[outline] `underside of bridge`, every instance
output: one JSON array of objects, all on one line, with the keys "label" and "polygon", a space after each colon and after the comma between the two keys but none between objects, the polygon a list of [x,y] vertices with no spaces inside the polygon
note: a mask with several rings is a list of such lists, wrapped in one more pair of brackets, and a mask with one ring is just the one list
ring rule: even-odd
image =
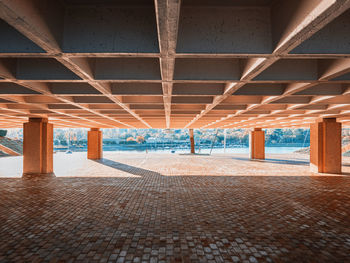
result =
[{"label": "underside of bridge", "polygon": [[[11,128],[24,126],[24,174],[53,174],[52,159],[52,127],[80,127],[93,128],[89,133],[88,159],[102,159],[102,136],[100,128],[252,128],[250,144],[252,159],[264,159],[264,132],[262,128],[311,127],[311,166],[318,172],[341,173],[341,127],[350,123],[350,0],[250,0],[246,1],[234,0],[154,0],[63,0],[59,1],[37,0],[2,0],[0,4],[0,103],[0,127]],[[191,140],[193,145],[193,130]]]},{"label": "underside of bridge", "polygon": [[350,123],[350,0],[340,0],[151,0],[1,0],[0,8],[0,127],[19,127],[31,117],[44,117],[57,127],[144,128],[240,128],[294,127],[307,126],[318,118],[332,117],[345,124]]},{"label": "underside of bridge", "polygon": [[[0,262],[306,262],[349,262],[350,236],[349,157],[342,158],[341,128],[350,124],[350,0],[0,0],[0,128],[23,128],[23,170],[19,163],[22,157],[0,158],[0,180]],[[195,155],[106,153],[103,159],[102,128],[190,128],[191,153],[195,153],[193,129],[230,128],[250,128],[250,158],[230,155],[204,156]],[[283,156],[265,158],[265,128],[310,128],[310,163],[307,155],[285,160]],[[55,161],[58,175],[54,177],[53,128],[89,127],[87,157],[77,153],[70,155],[56,154]],[[23,171],[24,179],[1,174],[15,168]],[[66,175],[60,176],[61,169],[66,170]]]}]

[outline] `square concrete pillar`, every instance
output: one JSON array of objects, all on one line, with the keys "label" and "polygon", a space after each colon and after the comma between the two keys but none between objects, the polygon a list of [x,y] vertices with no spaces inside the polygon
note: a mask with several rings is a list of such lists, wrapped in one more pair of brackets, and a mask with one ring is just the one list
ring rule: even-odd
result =
[{"label": "square concrete pillar", "polygon": [[52,176],[54,175],[53,170],[53,125],[48,123],[48,118],[29,118],[29,123],[24,123],[23,130],[23,176],[47,175]]},{"label": "square concrete pillar", "polygon": [[97,159],[101,159],[103,156],[103,138],[102,131],[99,130],[99,128],[93,128],[89,131],[88,132],[88,147],[87,158],[96,160]]},{"label": "square concrete pillar", "polygon": [[336,118],[330,118],[328,119],[323,119],[311,125],[310,130],[310,168],[312,172],[324,173],[341,174],[341,165],[342,161],[341,150],[341,123],[336,122]]},{"label": "square concrete pillar", "polygon": [[252,130],[250,133],[249,140],[250,159],[265,159],[265,132],[260,129],[262,128],[255,128],[253,132]]},{"label": "square concrete pillar", "polygon": [[191,146],[191,154],[195,154],[195,144],[194,137],[194,133],[193,129],[189,129],[190,140]]}]

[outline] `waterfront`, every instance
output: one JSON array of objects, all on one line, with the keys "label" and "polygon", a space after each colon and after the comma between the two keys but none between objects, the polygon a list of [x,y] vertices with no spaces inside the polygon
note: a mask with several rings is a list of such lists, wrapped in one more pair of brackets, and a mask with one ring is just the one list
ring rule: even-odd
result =
[{"label": "waterfront", "polygon": [[[147,148],[143,147],[123,147],[111,145],[103,145],[103,151],[110,152],[143,152],[148,153],[146,152],[159,153],[190,153],[190,148],[185,147],[181,148],[171,147],[170,146],[166,147],[151,147]],[[196,153],[205,154],[213,153],[217,153],[248,154],[249,152],[249,147],[240,147],[228,148],[224,149],[223,147],[214,147],[211,151],[211,147],[207,147],[203,148],[196,148]],[[281,154],[292,153],[302,148],[303,147],[287,147],[279,146],[281,147],[265,146],[265,153],[277,154]],[[72,147],[69,149],[73,152],[86,152],[88,147],[84,147],[78,147],[80,148]],[[60,152],[64,152],[68,150],[68,148],[55,148],[55,151]]]}]

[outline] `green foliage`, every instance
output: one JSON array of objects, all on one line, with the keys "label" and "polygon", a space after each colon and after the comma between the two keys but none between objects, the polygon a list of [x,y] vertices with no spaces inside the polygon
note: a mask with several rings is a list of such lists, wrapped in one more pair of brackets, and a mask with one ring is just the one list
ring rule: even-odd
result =
[{"label": "green foliage", "polygon": [[[178,142],[185,141],[189,142],[189,133],[188,129],[176,129],[172,130],[158,129],[103,129],[103,139],[114,139],[105,143],[110,144],[136,144],[160,142]],[[290,143],[296,143],[308,145],[310,136],[309,133],[309,129],[265,129],[265,141],[267,145]],[[71,144],[78,144],[82,145],[87,143],[87,133],[88,129],[54,129],[54,139],[56,144],[66,145],[68,137],[67,134],[70,133],[72,138],[77,138],[77,141],[71,141]],[[216,129],[194,129],[195,140],[203,144],[211,144],[217,133],[216,144],[223,144],[224,140],[224,129],[218,129],[218,133]],[[226,143],[232,145],[249,145],[249,133],[250,129],[226,129]],[[23,133],[21,129],[10,129],[7,136],[21,138]],[[344,133],[347,129],[343,129]]]},{"label": "green foliage", "polygon": [[7,134],[7,130],[0,130],[0,137],[5,137]]}]

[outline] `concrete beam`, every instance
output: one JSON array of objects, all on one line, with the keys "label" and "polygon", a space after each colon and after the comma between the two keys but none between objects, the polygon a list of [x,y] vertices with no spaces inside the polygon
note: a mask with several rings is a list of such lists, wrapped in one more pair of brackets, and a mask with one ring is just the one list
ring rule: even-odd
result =
[{"label": "concrete beam", "polygon": [[[0,33],[7,38],[0,45],[0,62],[0,94],[4,95],[0,102],[19,111],[17,116],[38,116],[54,118],[101,127],[150,127],[154,124],[158,127],[217,127],[222,125],[266,127],[260,123],[266,121],[266,125],[289,125],[295,120],[298,124],[302,115],[309,119],[323,116],[346,117],[348,104],[347,87],[350,77],[347,37],[343,35],[348,24],[350,0],[322,1],[315,0],[283,1],[184,1],[183,5],[176,0],[135,3],[107,5],[101,1],[95,6],[81,2],[73,5],[57,1],[53,4],[47,0],[3,0],[0,5]],[[122,111],[109,111],[107,109],[117,109]]]},{"label": "concrete beam", "polygon": [[49,53],[58,53],[62,51],[59,45],[61,40],[60,37],[62,26],[63,13],[64,11],[59,2],[54,2],[47,0],[18,0],[14,1],[10,0],[4,0],[0,2],[0,18],[6,21],[10,25],[16,29],[42,49]]},{"label": "concrete beam", "polygon": [[[273,33],[277,48],[274,50],[273,55],[286,54],[324,26],[337,16],[349,8],[350,1],[341,1],[329,3],[324,2],[318,6],[316,1],[311,1],[307,2],[306,0],[298,3],[290,0],[287,4],[285,0],[283,5],[279,3],[272,7],[273,14],[272,18],[275,22],[274,25],[280,28],[273,27]],[[277,60],[275,57],[264,60],[252,59],[243,65],[243,76],[244,80],[250,80],[256,76]],[[189,123],[186,127],[190,126],[202,117],[223,100],[223,98],[219,98],[214,101],[214,106],[208,106],[209,110],[202,113]],[[238,88],[244,85],[237,85]],[[291,9],[291,5],[295,6]],[[312,11],[312,15],[308,15]],[[307,12],[304,10],[310,10]],[[228,119],[231,116],[227,116]],[[248,73],[253,72],[253,74]]]},{"label": "concrete beam", "polygon": [[276,2],[272,7],[273,35],[275,46],[274,54],[285,54],[292,50],[325,26],[338,16],[347,10],[350,6],[350,1],[346,0],[329,1],[307,0],[303,0],[299,1],[290,1]]},{"label": "concrete beam", "polygon": [[[290,52],[293,54],[350,54],[350,46],[345,43],[349,43],[350,39],[347,29],[350,25],[350,10],[344,11],[346,8],[350,8],[348,3],[347,6],[339,6],[338,9],[333,8],[332,10],[331,17],[327,17],[326,19],[334,19],[309,38],[303,42],[297,47]],[[324,1],[328,4],[333,5],[338,4],[343,1]],[[341,13],[342,11],[343,13],[336,17],[337,14]]]},{"label": "concrete beam", "polygon": [[179,21],[180,14],[181,0],[167,0],[169,1],[154,0],[156,16],[158,34],[158,38],[160,53],[160,60],[161,76],[163,81],[162,85],[163,91],[163,98],[166,120],[166,127],[170,129],[171,104],[172,88],[172,81],[174,77],[175,65],[175,57],[177,41]]},{"label": "concrete beam", "polygon": [[[0,6],[1,16],[7,23],[14,27],[25,36],[49,53],[60,53],[61,49],[57,43],[61,42],[58,36],[60,35],[60,29],[62,29],[62,22],[63,15],[59,16],[63,10],[61,6],[55,6],[59,3],[52,4],[51,2],[49,5],[47,0],[30,1],[17,0],[19,1],[2,1]],[[84,80],[91,80],[89,77],[89,73],[84,71],[88,69],[86,66],[85,60],[72,60],[67,56],[65,54],[55,57],[56,59],[73,72]],[[147,126],[150,126],[142,120],[125,105],[122,106]],[[102,85],[95,84],[98,90],[102,88]],[[40,15],[43,11],[44,15]]]}]

